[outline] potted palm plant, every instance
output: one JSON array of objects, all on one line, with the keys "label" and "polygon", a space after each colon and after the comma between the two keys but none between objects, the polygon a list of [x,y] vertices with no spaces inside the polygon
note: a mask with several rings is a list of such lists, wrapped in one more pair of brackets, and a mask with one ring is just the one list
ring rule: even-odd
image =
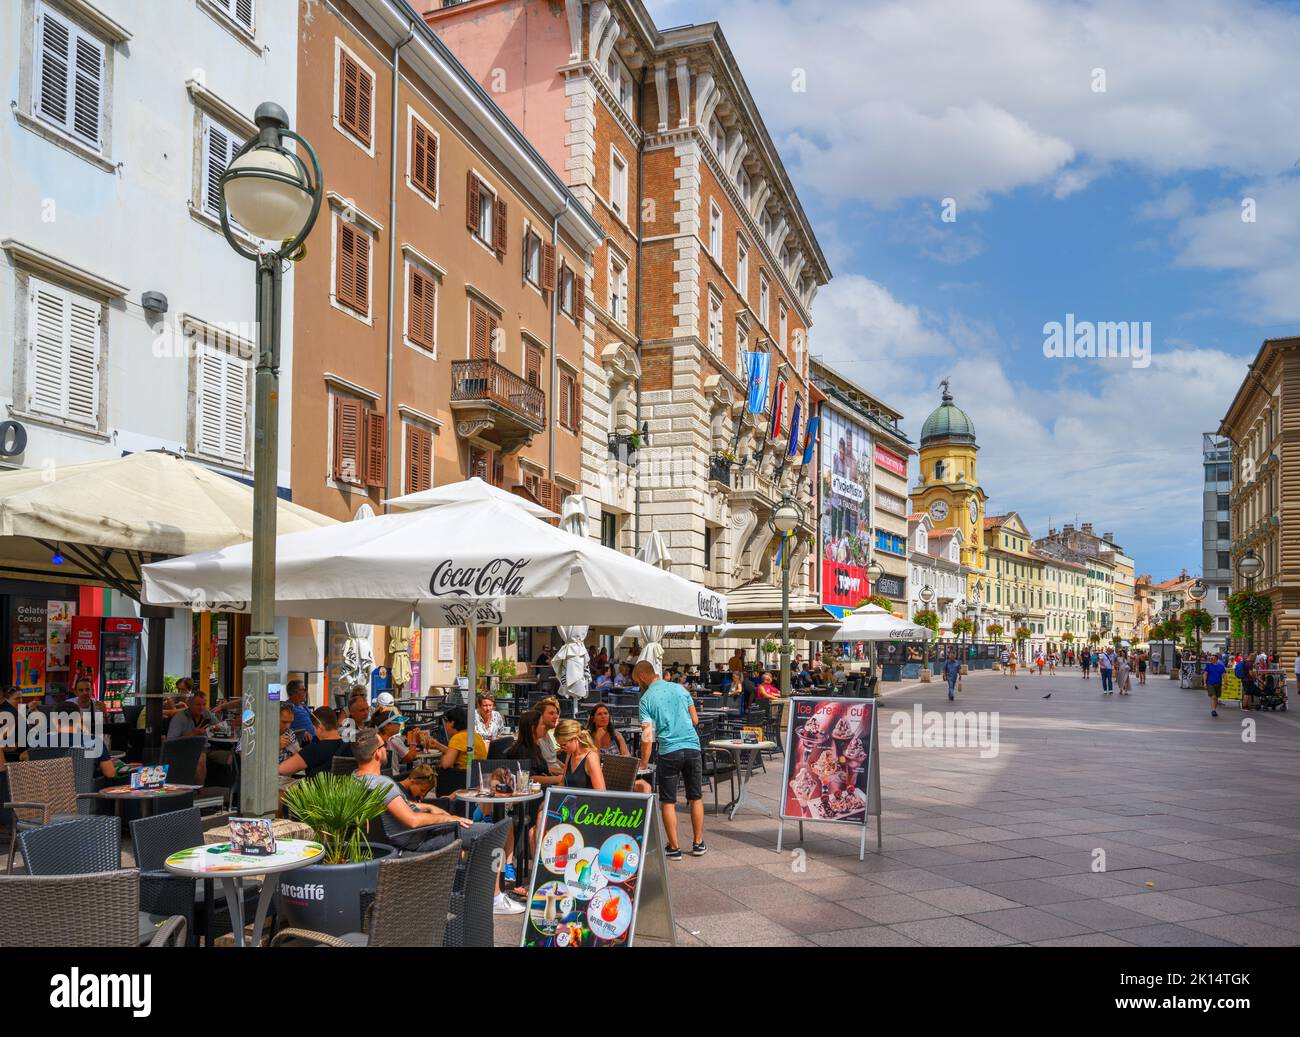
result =
[{"label": "potted palm plant", "polygon": [[279,909],[286,925],[337,936],[362,931],[362,893],[375,890],[380,860],[396,852],[394,847],[367,840],[367,827],[385,811],[383,791],[349,775],[322,773],[297,783],[283,794],[287,810],[310,827],[326,852],[317,863],[283,874],[279,881]]}]

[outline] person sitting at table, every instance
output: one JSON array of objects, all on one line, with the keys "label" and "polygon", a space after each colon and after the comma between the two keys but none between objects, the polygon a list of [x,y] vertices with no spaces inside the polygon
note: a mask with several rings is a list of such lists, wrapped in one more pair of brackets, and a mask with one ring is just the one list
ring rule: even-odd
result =
[{"label": "person sitting at table", "polygon": [[[352,748],[358,764],[353,777],[382,792],[386,811],[380,817],[386,840],[400,850],[422,853],[438,850],[459,839],[466,849],[490,830],[492,826],[452,815],[438,806],[409,800],[396,781],[384,773],[387,761],[387,750],[383,739],[375,728],[364,728],[358,732]],[[504,896],[500,890],[500,876],[498,872],[494,885],[494,914],[515,914],[524,912],[524,907]]]},{"label": "person sitting at table", "polygon": [[292,729],[295,716],[294,705],[290,702],[285,702],[280,705],[279,714],[279,749],[278,762],[282,763],[288,758],[297,754],[300,747],[296,734]]},{"label": "person sitting at table", "polygon": [[558,722],[555,732],[557,742],[564,757],[564,771],[560,784],[565,787],[602,791],[606,789],[600,758],[600,753],[588,733],[575,719],[564,719]]},{"label": "person sitting at table", "polygon": [[332,767],[332,760],[340,751],[344,751],[347,743],[342,740],[337,715],[330,707],[322,706],[313,711],[314,740],[299,747],[297,752],[280,763],[277,769],[280,776],[291,776],[305,771],[305,777],[312,777]]},{"label": "person sitting at table", "polygon": [[[217,723],[217,717],[213,711],[208,710],[206,696],[201,692],[195,692],[189,699],[186,710],[173,716],[168,726],[166,738],[170,740],[191,736],[200,736],[209,739],[209,729]],[[195,777],[196,783],[202,786],[205,782],[209,755],[215,763],[230,763],[231,753],[227,750],[208,750],[199,756]],[[232,702],[228,701],[218,705],[217,712],[224,712],[232,707]]]},{"label": "person sitting at table", "polygon": [[[437,763],[438,768],[443,770],[458,766],[462,770],[469,767],[467,726],[469,721],[465,706],[457,706],[448,710],[444,715],[444,725],[448,739],[445,745],[435,742],[434,747],[440,749],[442,754]],[[475,732],[473,751],[475,760],[483,760],[487,758],[487,747],[485,741]]]},{"label": "person sitting at table", "polygon": [[551,649],[549,644],[543,646],[535,661],[535,666],[540,667],[545,666],[550,664],[551,656]]},{"label": "person sitting at table", "polygon": [[599,668],[594,671],[593,682],[593,688],[600,691],[612,689],[613,683],[608,668]]},{"label": "person sitting at table", "polygon": [[626,664],[622,664],[618,667],[618,671],[614,678],[613,685],[618,688],[629,687],[632,683],[630,673],[630,669]]},{"label": "person sitting at table", "polygon": [[396,709],[391,708],[378,710],[370,723],[375,728],[385,740],[388,750],[388,757],[394,774],[415,761],[419,753],[418,747],[408,745],[402,734],[402,729],[405,719]]},{"label": "person sitting at table", "polygon": [[747,713],[756,693],[756,687],[754,682],[740,670],[732,670],[730,691],[730,695],[738,695],[740,699],[741,716]]},{"label": "person sitting at table", "polygon": [[479,692],[476,702],[475,727],[477,735],[489,742],[501,736],[505,727],[505,721],[503,717],[494,707],[494,696],[489,692]]},{"label": "person sitting at table", "polygon": [[540,707],[534,707],[520,717],[515,741],[506,754],[507,758],[527,763],[533,780],[543,785],[558,784],[562,776],[559,766],[554,757],[549,757],[544,748],[550,732]]},{"label": "person sitting at table", "polygon": [[813,675],[808,663],[804,662],[797,674],[792,677],[792,686],[802,689],[808,689],[812,687],[814,682]]},{"label": "person sitting at table", "polygon": [[339,726],[340,734],[343,741],[349,743],[355,741],[356,736],[368,723],[370,716],[370,708],[368,696],[364,690],[358,689],[351,694],[347,706],[347,716]]},{"label": "person sitting at table", "polygon": [[764,702],[773,700],[780,697],[780,690],[773,682],[773,674],[769,671],[763,671],[760,682],[756,686],[757,699]]},{"label": "person sitting at table", "polygon": [[307,693],[305,681],[299,679],[292,679],[286,686],[288,701],[293,710],[294,718],[291,730],[295,733],[297,743],[301,744],[311,740],[314,736],[314,724],[310,709],[307,705]]},{"label": "person sitting at table", "polygon": [[589,718],[586,730],[592,742],[599,751],[606,752],[621,756],[631,756],[630,751],[622,735],[612,727],[611,714],[608,705],[600,703],[593,708]]},{"label": "person sitting at table", "polygon": [[436,773],[430,765],[422,763],[413,767],[407,777],[397,782],[399,788],[407,799],[413,803],[422,803],[436,787]]}]

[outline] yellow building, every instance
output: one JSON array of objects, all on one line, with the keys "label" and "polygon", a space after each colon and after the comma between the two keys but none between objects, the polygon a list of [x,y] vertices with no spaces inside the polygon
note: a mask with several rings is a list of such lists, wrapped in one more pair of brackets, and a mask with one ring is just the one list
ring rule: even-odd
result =
[{"label": "yellow building", "polygon": [[982,526],[987,561],[984,579],[983,612],[986,623],[998,623],[1005,629],[1004,639],[1010,641],[1020,626],[1028,627],[1032,635],[1020,646],[1025,662],[1046,646],[1044,600],[1043,558],[1035,551],[1032,536],[1018,514],[1014,511],[1002,515],[986,517]]},{"label": "yellow building", "polygon": [[1035,554],[1041,559],[1043,570],[1045,633],[1048,648],[1059,653],[1066,651],[1072,646],[1086,644],[1088,631],[1087,622],[1088,570],[1085,564],[1052,557],[1035,548]]},{"label": "yellow building", "polygon": [[978,447],[972,422],[968,415],[954,404],[948,380],[941,381],[942,391],[941,405],[929,415],[922,428],[919,446],[919,482],[910,493],[913,515],[928,511],[935,528],[956,527],[962,531],[961,563],[970,568],[966,600],[975,602],[975,589],[986,567],[984,532],[984,507],[987,496],[978,483],[977,460]]}]

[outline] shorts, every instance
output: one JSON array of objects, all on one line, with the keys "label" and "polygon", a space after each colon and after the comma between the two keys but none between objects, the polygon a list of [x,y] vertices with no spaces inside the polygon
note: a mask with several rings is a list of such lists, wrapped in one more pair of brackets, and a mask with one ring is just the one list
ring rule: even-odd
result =
[{"label": "shorts", "polygon": [[1211,684],[1206,683],[1206,689],[1207,695],[1210,697],[1216,698],[1220,697],[1221,687],[1221,683]]},{"label": "shorts", "polygon": [[677,791],[679,775],[684,781],[687,802],[691,802],[702,799],[703,772],[701,751],[697,749],[683,749],[659,754],[657,766],[657,786],[660,803],[675,804],[677,800]]}]

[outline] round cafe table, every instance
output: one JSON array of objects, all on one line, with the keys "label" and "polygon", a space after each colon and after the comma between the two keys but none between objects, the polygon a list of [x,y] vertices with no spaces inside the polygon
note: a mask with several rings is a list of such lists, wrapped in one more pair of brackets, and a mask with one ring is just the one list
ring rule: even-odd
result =
[{"label": "round cafe table", "polygon": [[763,741],[748,743],[738,739],[715,739],[709,742],[710,747],[720,748],[730,752],[735,759],[739,784],[739,791],[735,800],[728,805],[728,818],[733,821],[738,809],[743,805],[749,806],[769,817],[773,816],[769,808],[748,798],[747,788],[758,753],[765,750],[776,749],[777,745],[771,741]]},{"label": "round cafe table", "polygon": [[481,807],[504,808],[509,807],[513,808],[516,840],[515,855],[518,885],[526,885],[530,863],[526,842],[528,826],[526,822],[525,805],[543,798],[544,791],[530,792],[507,796],[483,795],[476,792],[460,792],[455,801],[477,805]]},{"label": "round cafe table", "polygon": [[228,843],[193,847],[178,851],[165,859],[164,866],[168,872],[183,877],[220,880],[230,914],[236,947],[245,947],[244,933],[245,925],[243,899],[239,884],[241,879],[264,875],[253,922],[252,947],[260,946],[262,933],[270,903],[279,883],[270,877],[312,864],[322,856],[325,848],[318,842],[298,839],[276,839],[276,853],[263,856],[238,854],[230,852]]},{"label": "round cafe table", "polygon": [[108,786],[93,794],[96,798],[114,802],[114,814],[121,818],[121,803],[126,802],[139,802],[149,804],[148,809],[142,808],[142,817],[153,813],[153,806],[159,800],[182,795],[194,795],[201,787],[197,785],[188,785],[168,784],[156,789],[134,789],[127,785]]}]

